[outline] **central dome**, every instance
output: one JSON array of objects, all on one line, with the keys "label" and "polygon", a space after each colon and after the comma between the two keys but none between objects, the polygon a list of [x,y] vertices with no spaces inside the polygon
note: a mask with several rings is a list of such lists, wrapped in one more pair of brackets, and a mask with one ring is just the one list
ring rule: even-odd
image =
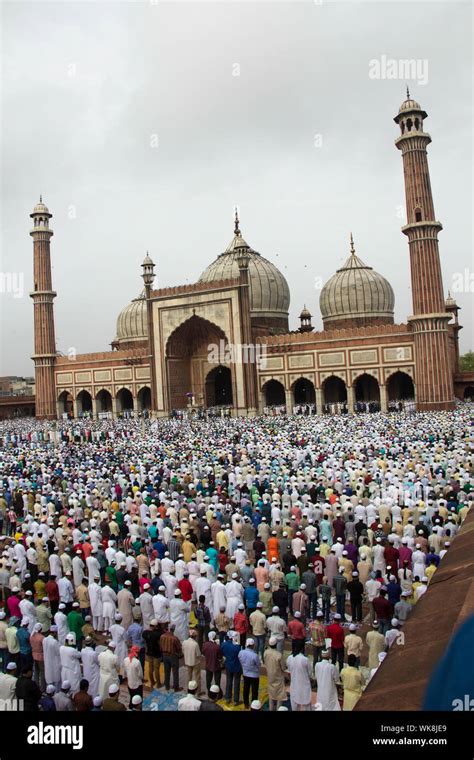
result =
[{"label": "central dome", "polygon": [[338,270],[323,287],[320,296],[320,308],[325,329],[333,329],[380,324],[393,324],[394,294],[391,286],[385,278],[363,263],[355,253],[352,236],[351,234],[351,253],[343,267]]},{"label": "central dome", "polygon": [[250,305],[252,326],[256,329],[260,329],[280,332],[288,330],[288,313],[290,301],[290,294],[288,285],[285,278],[276,266],[251,248],[242,237],[239,227],[239,221],[236,216],[234,237],[225,251],[216,258],[204,271],[199,278],[200,282],[215,282],[220,280],[239,279],[238,252],[245,248],[249,256]]}]

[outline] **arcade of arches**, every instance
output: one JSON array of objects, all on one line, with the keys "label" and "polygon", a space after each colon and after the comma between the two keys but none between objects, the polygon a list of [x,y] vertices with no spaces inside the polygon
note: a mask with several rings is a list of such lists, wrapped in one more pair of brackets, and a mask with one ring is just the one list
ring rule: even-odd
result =
[{"label": "arcade of arches", "polygon": [[[279,380],[271,379],[264,384],[261,391],[261,411],[268,408],[285,406],[290,411],[301,411],[301,407],[306,407],[310,413],[344,413],[393,410],[405,408],[407,403],[415,401],[415,390],[412,378],[406,373],[399,371],[387,378],[386,385],[380,385],[376,377],[368,373],[363,373],[355,378],[352,386],[347,386],[344,380],[336,375],[331,375],[324,380],[319,390],[310,379],[303,377],[294,382],[290,391],[286,391],[283,384]],[[474,389],[469,390],[474,397]]]},{"label": "arcade of arches", "polygon": [[99,390],[94,398],[90,392],[84,389],[80,391],[74,399],[70,392],[65,390],[59,394],[57,402],[58,416],[62,417],[65,413],[68,417],[92,417],[132,415],[148,413],[151,408],[151,389],[147,386],[143,386],[135,395],[127,388],[120,388],[114,396],[106,389]]}]

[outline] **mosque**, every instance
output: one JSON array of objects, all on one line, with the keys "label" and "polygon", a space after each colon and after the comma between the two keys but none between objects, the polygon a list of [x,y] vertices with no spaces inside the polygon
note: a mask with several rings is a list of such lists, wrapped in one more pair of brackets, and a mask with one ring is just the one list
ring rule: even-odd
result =
[{"label": "mosque", "polygon": [[[292,412],[296,406],[316,414],[390,408],[408,401],[417,410],[448,410],[467,393],[473,394],[473,377],[459,371],[459,308],[453,298],[444,296],[437,236],[442,227],[434,212],[426,149],[432,138],[423,130],[427,112],[408,94],[394,119],[400,132],[394,144],[401,151],[405,183],[407,224],[401,229],[408,239],[413,305],[413,313],[402,325],[394,322],[394,293],[390,283],[357,255],[351,235],[347,261],[322,288],[319,303],[324,329],[318,333],[312,328],[312,314],[305,308],[300,312],[300,329],[290,332],[288,322],[290,291],[286,279],[273,263],[251,247],[243,238],[237,213],[233,238],[225,250],[205,269],[196,283],[155,289],[154,263],[147,254],[142,266],[143,289],[118,315],[116,332],[109,351],[76,355],[73,359],[60,355],[56,350],[50,251],[51,214],[42,200],[33,208],[34,289],[31,295],[34,306],[35,409],[37,418],[93,417],[147,414],[160,418],[184,410],[226,410],[228,414],[253,416],[270,409]],[[260,361],[228,360],[224,350],[217,362],[210,354],[210,347],[254,347]]]}]

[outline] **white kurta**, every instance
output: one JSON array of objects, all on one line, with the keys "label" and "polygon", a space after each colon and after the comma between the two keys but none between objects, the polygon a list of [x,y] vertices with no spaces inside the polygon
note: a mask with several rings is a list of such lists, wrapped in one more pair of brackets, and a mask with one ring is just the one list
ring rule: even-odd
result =
[{"label": "white kurta", "polygon": [[140,608],[142,615],[142,624],[144,630],[149,630],[151,621],[154,616],[153,601],[153,597],[149,592],[145,591],[139,597]]},{"label": "white kurta", "polygon": [[23,617],[28,620],[28,629],[30,636],[33,631],[34,627],[37,622],[37,617],[36,610],[34,604],[26,599],[22,599],[19,604],[19,607]]},{"label": "white kurta", "polygon": [[99,693],[102,699],[107,698],[110,685],[114,683],[119,685],[119,676],[117,668],[117,656],[109,650],[105,650],[98,655],[98,658],[100,670]]},{"label": "white kurta", "polygon": [[110,626],[109,630],[112,640],[116,645],[115,652],[118,662],[120,675],[124,676],[123,669],[123,659],[128,655],[127,634],[125,629],[121,624],[115,623]]},{"label": "white kurta", "polygon": [[322,711],[340,711],[341,709],[338,698],[336,684],[339,678],[337,667],[328,660],[319,661],[315,666],[315,676],[317,683],[317,700],[322,706]]},{"label": "white kurta", "polygon": [[87,646],[81,650],[81,657],[83,668],[83,675],[89,682],[88,694],[93,698],[99,695],[100,670],[99,665],[98,656],[93,647]]},{"label": "white kurta", "polygon": [[102,588],[96,583],[89,583],[88,587],[90,603],[91,613],[93,617],[103,617]]},{"label": "white kurta", "polygon": [[67,617],[62,611],[58,611],[54,617],[54,622],[58,629],[57,634],[57,638],[60,645],[62,645],[65,643],[65,639],[69,632],[69,627],[67,621]]},{"label": "white kurta", "polygon": [[71,691],[73,694],[79,691],[79,685],[81,678],[81,669],[80,665],[81,661],[81,654],[73,647],[64,645],[60,647],[61,675],[62,681],[69,681],[71,685]]},{"label": "white kurta", "polygon": [[214,613],[216,616],[219,612],[221,607],[226,607],[226,592],[225,585],[221,581],[217,581],[211,586],[211,591],[212,601]]},{"label": "white kurta", "polygon": [[182,599],[176,598],[171,600],[169,605],[170,615],[170,624],[175,624],[175,634],[180,641],[184,641],[189,636],[189,615],[191,608],[191,602],[184,602]]},{"label": "white kurta", "polygon": [[116,611],[116,606],[117,596],[115,592],[111,587],[106,585],[101,590],[102,609],[103,607],[102,615],[107,629],[113,621]]},{"label": "white kurta", "polygon": [[311,683],[312,669],[309,659],[301,653],[295,656],[291,654],[287,660],[287,667],[291,675],[290,696],[292,703],[299,705],[311,705]]},{"label": "white kurta", "polygon": [[152,598],[153,610],[155,619],[160,623],[165,623],[169,622],[170,618],[169,607],[169,601],[165,595],[160,593]]},{"label": "white kurta", "polygon": [[55,685],[58,690],[61,684],[61,670],[60,645],[57,639],[50,635],[44,638],[43,643],[43,649],[45,673],[45,680],[47,685],[51,684]]},{"label": "white kurta", "polygon": [[234,616],[237,611],[240,604],[243,603],[243,586],[237,581],[232,579],[226,586],[226,615],[232,622],[234,617]]}]

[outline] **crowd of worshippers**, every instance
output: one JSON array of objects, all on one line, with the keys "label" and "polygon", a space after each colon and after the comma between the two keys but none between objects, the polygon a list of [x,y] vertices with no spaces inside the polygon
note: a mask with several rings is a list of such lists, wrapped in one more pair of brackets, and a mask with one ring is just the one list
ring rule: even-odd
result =
[{"label": "crowd of worshippers", "polygon": [[74,422],[82,440],[55,429],[55,435],[25,436],[25,421],[14,422],[3,437],[0,501],[2,524],[0,574],[0,699],[12,708],[33,711],[120,711],[144,709],[144,690],[187,691],[176,703],[178,710],[222,710],[224,706],[259,711],[266,696],[270,710],[351,710],[392,646],[399,641],[402,626],[424,593],[472,505],[474,481],[468,444],[469,410],[465,405],[453,414],[377,415],[321,423],[300,418],[207,421],[204,425],[185,422],[149,422],[146,431],[135,422],[95,422],[94,437],[84,431],[91,421]]}]

